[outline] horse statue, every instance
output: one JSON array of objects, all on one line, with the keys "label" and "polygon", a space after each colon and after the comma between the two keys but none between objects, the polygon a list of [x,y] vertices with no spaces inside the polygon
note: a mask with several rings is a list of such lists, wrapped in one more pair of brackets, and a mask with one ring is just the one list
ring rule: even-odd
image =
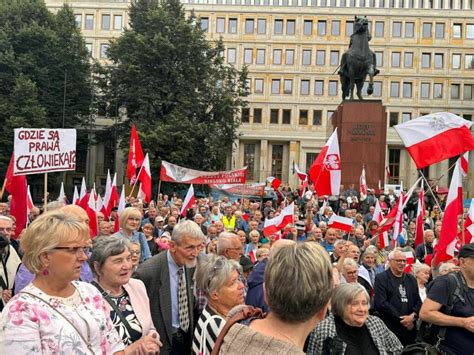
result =
[{"label": "horse statue", "polygon": [[339,73],[342,90],[342,99],[344,100],[349,96],[352,101],[354,97],[353,91],[355,85],[357,88],[357,95],[359,100],[363,100],[361,92],[367,76],[369,76],[369,84],[367,92],[370,96],[373,92],[373,78],[380,72],[376,67],[376,59],[375,55],[369,48],[369,43],[371,36],[368,27],[368,21],[366,16],[355,16],[354,30],[350,40],[349,49],[342,55]]}]

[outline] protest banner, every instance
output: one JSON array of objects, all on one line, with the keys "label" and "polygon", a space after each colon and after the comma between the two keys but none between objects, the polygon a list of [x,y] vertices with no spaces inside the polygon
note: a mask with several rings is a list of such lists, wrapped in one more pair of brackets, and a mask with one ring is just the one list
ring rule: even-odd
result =
[{"label": "protest banner", "polygon": [[14,175],[22,175],[53,172],[75,170],[76,166],[76,129],[47,129],[25,128],[18,128],[14,130]]},{"label": "protest banner", "polygon": [[189,169],[175,165],[165,161],[162,161],[162,165],[160,175],[160,179],[161,181],[191,184],[244,184],[246,180],[246,173],[247,169],[246,167],[241,169],[229,171],[208,172]]}]

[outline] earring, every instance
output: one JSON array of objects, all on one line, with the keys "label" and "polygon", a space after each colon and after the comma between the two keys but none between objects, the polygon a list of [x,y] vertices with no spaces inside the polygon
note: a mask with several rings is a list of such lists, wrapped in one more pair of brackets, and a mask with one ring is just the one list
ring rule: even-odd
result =
[{"label": "earring", "polygon": [[48,276],[49,274],[49,273],[48,269],[44,269],[42,273],[44,277],[45,276]]}]

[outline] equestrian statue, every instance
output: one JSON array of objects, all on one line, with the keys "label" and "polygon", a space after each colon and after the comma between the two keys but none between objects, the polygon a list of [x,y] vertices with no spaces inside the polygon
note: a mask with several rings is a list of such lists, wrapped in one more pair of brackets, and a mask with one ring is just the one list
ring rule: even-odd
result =
[{"label": "equestrian statue", "polygon": [[362,89],[368,74],[369,78],[369,84],[367,90],[368,95],[373,94],[373,78],[380,72],[376,67],[376,56],[369,48],[369,42],[371,38],[370,32],[368,26],[368,21],[366,16],[355,16],[354,31],[350,39],[349,49],[342,55],[339,73],[342,90],[342,99],[344,100],[349,96],[352,101],[354,97],[353,91],[355,85],[357,88],[357,95],[359,100],[363,100],[362,95]]}]

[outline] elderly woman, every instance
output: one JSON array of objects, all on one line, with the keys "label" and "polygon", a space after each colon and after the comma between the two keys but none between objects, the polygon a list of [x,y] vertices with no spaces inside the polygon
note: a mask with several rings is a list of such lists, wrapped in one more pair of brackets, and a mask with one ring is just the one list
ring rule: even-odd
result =
[{"label": "elderly woman", "polygon": [[35,279],[18,294],[13,297],[5,307],[0,319],[0,348],[4,354],[60,353],[65,354],[123,354],[124,346],[111,320],[104,299],[94,286],[78,281],[82,262],[87,260],[89,237],[88,227],[76,217],[59,211],[43,214],[31,223],[22,238],[22,247],[25,253],[23,259],[25,266],[35,274]]},{"label": "elderly woman", "polygon": [[158,334],[155,329],[151,318],[149,301],[143,281],[131,278],[132,268],[131,241],[119,236],[111,236],[109,237],[99,237],[94,241],[93,250],[89,263],[96,277],[92,284],[99,290],[108,304],[108,308],[114,326],[126,347],[125,354],[155,354],[161,345]]},{"label": "elderly woman", "polygon": [[135,241],[131,241],[130,244],[131,259],[132,263],[132,268],[134,272],[137,268],[139,264],[141,255],[141,246],[139,242]]},{"label": "elderly woman", "polygon": [[426,293],[426,285],[428,282],[430,278],[430,271],[431,269],[429,265],[419,263],[415,263],[412,267],[412,271],[417,281],[419,293],[422,302],[424,302],[426,298],[427,294]]},{"label": "elderly woman", "polygon": [[207,298],[207,305],[204,309],[199,319],[194,332],[193,345],[193,353],[198,354],[210,354],[214,346],[216,340],[225,323],[225,319],[230,311],[233,307],[244,303],[244,285],[240,280],[239,276],[240,270],[240,266],[235,260],[229,260],[224,257],[210,254],[206,259],[200,261],[196,274],[196,285],[198,289],[203,290]]},{"label": "elderly woman", "polygon": [[157,254],[158,252],[158,248],[154,235],[154,226],[150,223],[145,223],[142,229],[147,241],[150,252],[152,256]]},{"label": "elderly woman", "polygon": [[253,230],[249,233],[250,243],[248,243],[245,249],[245,256],[249,256],[252,252],[256,251],[259,247],[260,234],[259,231],[255,230]]},{"label": "elderly woman", "polygon": [[331,315],[323,321],[311,332],[308,345],[307,354],[330,355],[340,354],[363,355],[396,353],[401,351],[403,347],[398,339],[385,325],[382,320],[377,317],[369,315],[369,296],[363,287],[356,283],[346,283],[338,286],[334,291],[331,300]]},{"label": "elderly woman", "polygon": [[120,231],[113,235],[117,235],[128,238],[129,240],[138,241],[141,247],[141,252],[140,263],[150,258],[151,258],[151,254],[146,237],[142,232],[138,232],[141,222],[142,216],[140,210],[134,207],[128,207],[123,210],[119,217],[120,227]]},{"label": "elderly woman", "polygon": [[[250,320],[250,324],[234,324],[224,338],[220,350],[222,354],[304,354],[303,350],[306,338],[319,321],[324,318],[332,290],[332,269],[328,254],[323,248],[315,243],[296,243],[285,240],[277,243],[285,242],[291,244],[282,246],[269,260],[264,274],[265,284],[264,292],[270,311],[265,318]],[[315,279],[314,275],[319,275]],[[290,268],[293,272],[289,273]]]}]

